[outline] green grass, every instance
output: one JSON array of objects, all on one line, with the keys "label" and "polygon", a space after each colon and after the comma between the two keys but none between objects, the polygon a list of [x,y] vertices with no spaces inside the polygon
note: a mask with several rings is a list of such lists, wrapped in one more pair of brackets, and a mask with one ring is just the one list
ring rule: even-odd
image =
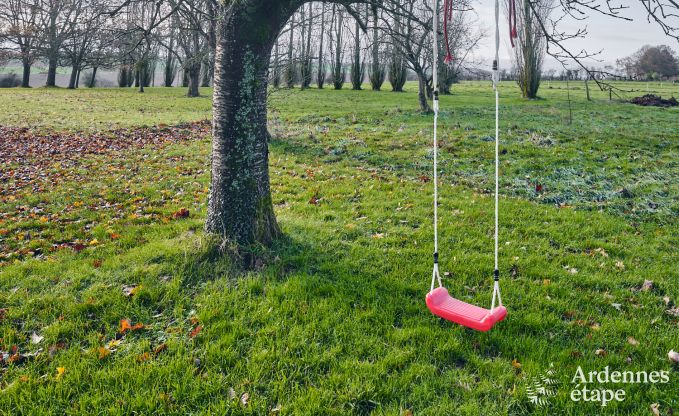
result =
[{"label": "green grass", "polygon": [[[7,309],[0,323],[0,351],[42,352],[26,361],[0,365],[0,414],[408,414],[511,415],[534,414],[650,414],[650,404],[659,402],[661,415],[679,407],[677,369],[667,358],[667,351],[679,349],[678,320],[669,314],[663,296],[677,304],[678,180],[677,110],[644,108],[609,101],[603,92],[587,103],[582,89],[572,89],[574,121],[570,125],[564,84],[543,85],[541,101],[522,101],[509,83],[503,86],[502,131],[501,267],[503,299],[510,312],[507,320],[488,333],[477,333],[434,318],[423,305],[432,267],[430,116],[416,112],[416,94],[362,91],[281,91],[271,94],[271,179],[276,213],[286,236],[265,254],[257,272],[240,272],[211,248],[201,231],[208,180],[209,140],[76,159],[72,165],[57,168],[64,179],[37,194],[27,190],[0,194],[2,250],[14,252],[0,267],[0,308]],[[441,251],[445,285],[459,298],[486,306],[490,303],[492,264],[492,140],[492,94],[486,83],[466,83],[442,99]],[[0,91],[0,124],[83,131],[203,119],[208,116],[209,100],[183,98],[184,89],[149,89],[145,96],[126,90],[34,90]],[[670,384],[596,386],[626,389],[626,401],[601,406],[570,401],[571,380],[578,365],[585,370],[670,370]],[[548,370],[553,362],[559,384],[547,407],[530,405],[525,391],[532,378]],[[116,351],[100,360],[99,349],[116,338],[121,318],[146,324],[146,329],[125,334]],[[97,242],[79,252],[48,249],[55,241]],[[36,260],[16,252],[39,248],[44,255]],[[191,210],[189,219],[176,219],[171,215],[183,206]],[[123,285],[141,285],[130,298],[123,293]],[[652,291],[638,291],[645,279],[655,282]],[[45,338],[37,344],[30,343],[33,332]],[[250,395],[247,407],[239,401],[243,393]],[[194,337],[188,336],[199,324],[203,329]],[[535,192],[535,181],[544,186],[544,192]]]}]

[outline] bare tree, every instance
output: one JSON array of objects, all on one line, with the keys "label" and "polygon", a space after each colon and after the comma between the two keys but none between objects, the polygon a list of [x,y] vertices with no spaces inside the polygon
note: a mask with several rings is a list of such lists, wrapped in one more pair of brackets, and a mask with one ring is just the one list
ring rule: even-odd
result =
[{"label": "bare tree", "polygon": [[365,60],[361,58],[361,29],[360,20],[357,16],[353,18],[355,21],[354,36],[353,51],[350,76],[351,76],[352,90],[361,90],[363,81],[365,77]]},{"label": "bare tree", "polygon": [[339,6],[333,3],[332,10],[332,14],[330,34],[329,39],[331,54],[331,77],[334,89],[338,90],[342,89],[346,76],[346,71],[344,65],[344,44],[343,40],[344,28],[344,10]]},{"label": "bare tree", "polygon": [[37,58],[38,52],[36,46],[39,34],[38,20],[39,10],[37,0],[6,0],[0,3],[0,51],[6,50],[8,58],[17,57],[22,61],[23,73],[21,86],[25,88],[30,87],[30,80],[31,68]]},{"label": "bare tree", "polygon": [[381,32],[379,25],[380,21],[379,15],[380,11],[377,4],[371,5],[372,27],[371,61],[369,78],[370,80],[372,90],[379,91],[386,78],[386,66],[381,55],[380,50],[381,45],[382,45]]},{"label": "bare tree", "polygon": [[51,87],[56,86],[56,73],[59,62],[60,53],[64,43],[71,35],[76,27],[76,23],[80,19],[84,9],[82,0],[40,0],[38,4],[39,16],[38,21],[40,34],[39,41],[39,47],[42,55],[48,62],[48,71],[47,75],[46,86]]},{"label": "bare tree", "polygon": [[538,21],[546,22],[553,8],[553,0],[523,0],[521,6],[517,9],[514,4],[514,0],[509,0],[505,7],[509,14],[514,8],[516,23],[516,42],[513,59],[518,71],[518,77],[517,82],[524,98],[536,98],[541,79],[542,66],[546,51],[546,37],[539,25]]}]

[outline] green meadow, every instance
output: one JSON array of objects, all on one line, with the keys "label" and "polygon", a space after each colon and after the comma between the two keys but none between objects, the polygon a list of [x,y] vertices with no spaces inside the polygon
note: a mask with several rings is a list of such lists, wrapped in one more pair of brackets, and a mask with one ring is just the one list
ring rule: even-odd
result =
[{"label": "green meadow", "polygon": [[[261,252],[255,270],[241,270],[215,248],[203,233],[209,177],[210,142],[208,121],[199,129],[186,127],[211,117],[211,89],[202,90],[203,98],[187,98],[182,88],[150,88],[142,95],[131,89],[0,89],[0,149],[12,149],[17,134],[41,136],[39,143],[0,158],[0,415],[116,414],[295,415],[649,415],[654,404],[663,416],[679,410],[679,367],[668,359],[669,350],[679,350],[679,221],[679,108],[638,107],[623,100],[651,91],[666,97],[679,95],[677,83],[617,83],[619,98],[590,85],[592,101],[586,101],[584,83],[543,82],[538,100],[523,100],[513,82],[501,84],[500,277],[508,318],[484,334],[433,317],[424,302],[431,278],[433,241],[431,115],[417,111],[416,84],[408,84],[406,93],[318,89],[271,91],[269,100],[270,170],[274,209],[285,236]],[[494,96],[487,82],[463,82],[440,100],[440,252],[444,286],[459,299],[489,308],[492,294],[493,248]],[[571,401],[577,367],[587,371],[669,371],[669,382],[653,384],[594,383],[591,388],[625,389],[625,400],[607,403]],[[172,137],[161,145],[114,147],[117,132],[124,130],[133,143],[138,131]],[[108,138],[96,151],[61,151],[60,144],[76,138],[87,148],[90,135]],[[536,384],[547,373],[553,382],[537,404],[530,400]]]}]

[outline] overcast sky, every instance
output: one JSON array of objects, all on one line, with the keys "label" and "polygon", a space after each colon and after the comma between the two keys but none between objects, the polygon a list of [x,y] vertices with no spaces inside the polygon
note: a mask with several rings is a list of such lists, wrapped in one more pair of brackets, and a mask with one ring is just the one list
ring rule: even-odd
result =
[{"label": "overcast sky", "polygon": [[[639,1],[628,0],[622,2],[630,8],[622,12],[625,16],[633,18],[632,22],[605,16],[600,14],[590,13],[590,18],[584,21],[566,21],[559,27],[564,31],[572,32],[586,24],[589,33],[585,39],[570,40],[567,45],[572,52],[577,52],[584,48],[590,52],[603,51],[597,58],[600,62],[589,60],[589,65],[601,67],[607,64],[615,64],[616,59],[630,55],[646,44],[656,45],[665,44],[679,52],[679,43],[675,39],[667,37],[656,23],[647,23],[645,10]],[[475,8],[482,27],[485,27],[487,35],[478,52],[478,58],[490,60],[494,54],[493,48],[494,32],[494,0],[480,0]],[[502,38],[500,50],[501,66],[508,69],[511,65],[509,61],[510,47],[507,37],[508,31],[508,25],[506,17],[502,15],[500,33]],[[561,66],[554,58],[548,57],[545,63],[545,69],[553,68],[560,69]],[[500,8],[502,13],[503,5],[501,0]]]}]

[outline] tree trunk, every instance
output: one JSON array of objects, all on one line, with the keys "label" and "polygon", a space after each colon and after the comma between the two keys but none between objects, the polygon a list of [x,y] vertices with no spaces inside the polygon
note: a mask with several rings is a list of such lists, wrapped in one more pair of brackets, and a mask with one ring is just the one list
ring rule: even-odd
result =
[{"label": "tree trunk", "polygon": [[268,71],[271,50],[282,25],[300,2],[275,2],[275,8],[270,1],[254,0],[248,2],[229,4],[225,17],[219,23],[214,82],[212,151],[211,170],[212,174],[209,194],[206,232],[220,236],[223,241],[245,248],[258,244],[269,245],[280,233],[274,214],[270,190],[268,164],[267,97]]},{"label": "tree trunk", "polygon": [[317,86],[319,89],[323,89],[326,75],[324,61],[323,53],[324,43],[325,21],[325,3],[323,2],[321,6],[321,17],[320,36],[318,57],[317,78]]},{"label": "tree trunk", "polygon": [[69,80],[68,89],[75,89],[76,87],[76,82],[78,70],[76,65],[75,64],[72,68]]},{"label": "tree trunk", "polygon": [[421,112],[430,112],[431,110],[427,100],[427,88],[426,75],[420,71],[417,72],[418,80],[418,99]]},{"label": "tree trunk", "polygon": [[24,88],[30,88],[30,80],[31,68],[31,64],[27,62],[23,62],[23,68],[22,85],[20,85]]},{"label": "tree trunk", "polygon": [[92,71],[91,77],[88,84],[88,88],[94,88],[96,84],[96,77],[98,69],[97,65],[93,67],[93,73]]},{"label": "tree trunk", "polygon": [[56,56],[54,57],[50,57],[48,63],[48,69],[46,85],[48,87],[52,87],[56,86],[56,78],[57,62],[57,58]]},{"label": "tree trunk", "polygon": [[187,97],[199,97],[200,93],[199,89],[201,72],[201,62],[193,62],[187,71],[188,73],[188,86]]}]

